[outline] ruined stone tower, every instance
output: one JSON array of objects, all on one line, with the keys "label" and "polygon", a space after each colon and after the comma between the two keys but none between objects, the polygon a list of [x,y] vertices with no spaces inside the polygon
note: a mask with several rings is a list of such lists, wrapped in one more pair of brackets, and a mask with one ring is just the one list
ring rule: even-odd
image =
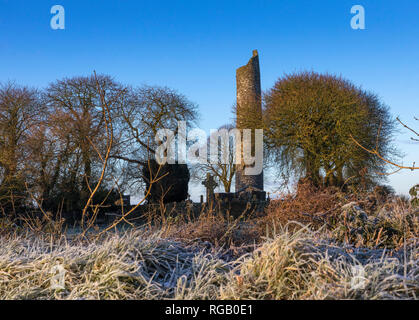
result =
[{"label": "ruined stone tower", "polygon": [[[237,89],[237,104],[236,108],[237,116],[237,121],[236,125],[238,129],[254,129],[258,127],[257,124],[262,118],[261,89],[260,75],[259,58],[257,50],[253,50],[253,57],[249,60],[248,64],[237,69],[236,73]],[[249,189],[263,190],[263,172],[258,175],[244,175],[244,169],[245,167],[243,163],[242,165],[238,166],[236,172],[236,192],[239,192],[245,189]],[[251,123],[248,122],[249,114],[254,121]],[[252,150],[254,150],[254,137],[252,137]]]}]

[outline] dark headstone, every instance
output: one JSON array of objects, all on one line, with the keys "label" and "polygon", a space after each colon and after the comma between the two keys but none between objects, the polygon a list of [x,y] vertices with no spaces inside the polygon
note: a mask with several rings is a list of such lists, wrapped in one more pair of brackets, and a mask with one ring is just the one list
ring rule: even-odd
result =
[{"label": "dark headstone", "polygon": [[202,183],[206,188],[207,203],[209,203],[215,200],[214,196],[214,192],[215,188],[219,185],[215,182],[214,177],[209,174],[211,173],[207,173],[206,181],[205,179]]},{"label": "dark headstone", "polygon": [[151,175],[154,179],[157,173],[157,178],[162,177],[161,179],[151,185],[151,191],[149,197],[147,198],[148,202],[155,203],[160,202],[163,198],[163,203],[182,202],[188,198],[188,186],[190,178],[189,170],[186,164],[165,164],[161,166],[154,160],[150,160],[150,165],[145,164],[142,171],[144,180],[146,184],[146,190],[148,190],[150,186],[150,172],[149,167],[151,170]]}]

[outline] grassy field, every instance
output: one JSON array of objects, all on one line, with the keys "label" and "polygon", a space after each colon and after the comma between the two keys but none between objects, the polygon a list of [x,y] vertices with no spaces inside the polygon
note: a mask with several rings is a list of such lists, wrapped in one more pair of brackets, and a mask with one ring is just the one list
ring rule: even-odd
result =
[{"label": "grassy field", "polygon": [[[418,244],[419,212],[401,199],[394,197],[381,203],[375,199],[375,205],[368,207],[372,199],[367,198],[349,199],[334,192],[325,191],[311,198],[307,195],[269,204],[264,216],[242,218],[234,221],[210,212],[195,221],[184,222],[178,219],[168,222],[120,231],[112,231],[100,236],[91,235],[83,239],[44,232],[35,233],[27,231],[5,232],[5,221],[0,241],[0,299],[417,299],[419,295],[419,248]],[[61,270],[62,287],[54,287],[53,275]],[[285,212],[293,219],[284,219]]]}]

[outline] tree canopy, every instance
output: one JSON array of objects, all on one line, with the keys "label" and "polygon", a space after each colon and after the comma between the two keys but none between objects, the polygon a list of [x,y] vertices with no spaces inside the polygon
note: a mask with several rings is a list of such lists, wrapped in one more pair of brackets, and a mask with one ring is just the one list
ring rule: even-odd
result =
[{"label": "tree canopy", "polygon": [[308,178],[315,184],[321,184],[341,186],[349,179],[353,182],[362,183],[366,187],[382,179],[385,170],[383,161],[371,154],[360,149],[353,141],[354,138],[367,148],[373,149],[378,148],[380,153],[386,157],[391,157],[395,154],[391,142],[394,123],[389,113],[387,106],[383,104],[377,96],[358,87],[347,80],[337,76],[310,72],[305,72],[288,75],[279,79],[271,89],[264,96],[264,131],[267,150],[271,159],[275,160],[281,170],[294,175]]}]

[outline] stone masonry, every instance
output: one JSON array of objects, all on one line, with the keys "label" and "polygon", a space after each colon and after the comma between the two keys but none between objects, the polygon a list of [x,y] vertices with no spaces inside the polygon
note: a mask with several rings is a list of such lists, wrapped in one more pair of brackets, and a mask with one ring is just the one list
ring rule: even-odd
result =
[{"label": "stone masonry", "polygon": [[[261,89],[259,58],[257,50],[253,50],[253,57],[249,60],[248,64],[237,69],[236,73],[237,89],[237,121],[236,125],[238,129],[251,128],[245,124],[246,117],[245,115],[250,113],[255,120],[261,120],[262,116]],[[245,167],[244,164],[238,166],[236,172],[236,192],[240,192],[246,190],[262,191],[264,187],[263,184],[263,172],[258,175],[244,175],[244,169]],[[252,153],[254,149],[254,139],[252,139]]]}]

